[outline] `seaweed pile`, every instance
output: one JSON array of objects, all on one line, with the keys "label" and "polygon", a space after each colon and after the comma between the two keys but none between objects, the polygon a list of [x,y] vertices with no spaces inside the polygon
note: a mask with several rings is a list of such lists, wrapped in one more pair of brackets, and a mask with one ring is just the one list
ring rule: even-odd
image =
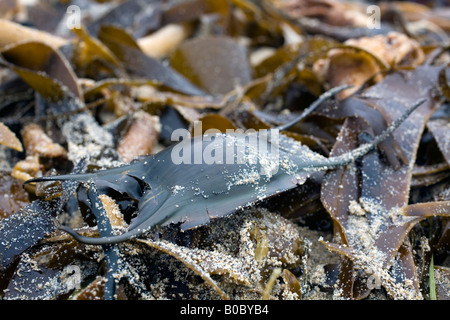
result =
[{"label": "seaweed pile", "polygon": [[[233,0],[135,1],[53,0],[32,2],[0,0],[0,197],[0,297],[5,300],[34,299],[86,300],[91,299],[254,299],[360,299],[450,299],[450,81],[450,9],[432,0],[428,6],[412,2],[382,2],[370,3],[327,0]],[[373,139],[419,100],[426,99],[392,135],[371,152],[345,166],[311,174],[288,191],[275,193],[230,215],[220,214],[201,226],[196,219],[209,213],[192,211],[192,227],[182,231],[179,224],[161,225],[140,237],[114,244],[92,245],[77,241],[58,226],[67,226],[86,236],[93,237],[123,233],[138,214],[136,197],[143,185],[123,179],[113,186],[104,181],[51,181],[24,184],[30,179],[72,173],[94,172],[125,165],[173,146],[172,132],[181,129],[201,134],[209,130],[264,130],[291,123],[325,91],[343,85],[352,85],[316,108],[309,116],[282,132],[284,141],[303,146],[325,158],[342,155]],[[171,189],[175,194],[190,186],[182,178]]]}]

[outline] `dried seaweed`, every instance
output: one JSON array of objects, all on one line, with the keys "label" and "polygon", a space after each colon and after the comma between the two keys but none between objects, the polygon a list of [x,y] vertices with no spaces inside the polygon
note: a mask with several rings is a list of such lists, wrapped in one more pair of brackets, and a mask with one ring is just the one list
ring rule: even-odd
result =
[{"label": "dried seaweed", "polygon": [[56,229],[53,218],[56,213],[54,208],[56,204],[43,201],[34,201],[28,206],[20,210],[7,218],[2,220],[1,263],[2,270],[8,267],[16,257],[37,243]]},{"label": "dried seaweed", "polygon": [[9,130],[7,126],[2,123],[0,123],[0,143],[8,147],[16,150],[17,151],[22,151],[23,149],[22,145],[20,141],[15,135],[14,133]]},{"label": "dried seaweed", "polygon": [[[251,79],[251,71],[247,59],[247,55],[243,46],[235,42],[232,38],[222,37],[218,37],[206,38],[204,37],[199,39],[187,40],[180,45],[170,58],[171,64],[175,69],[189,79],[198,86],[211,94],[225,94],[232,90],[237,86],[242,86],[248,83]],[[204,68],[205,64],[209,68]]]},{"label": "dried seaweed", "polygon": [[[43,43],[37,42],[28,42],[9,47],[1,52],[5,64],[19,74],[19,76],[44,97],[54,102],[63,100],[67,96],[81,97],[81,91],[68,61],[64,58],[60,52]],[[33,52],[32,59],[30,59],[30,52]]]},{"label": "dried seaweed", "polygon": [[157,60],[152,58],[141,51],[139,47],[129,35],[119,29],[110,27],[103,27],[99,32],[99,38],[120,60],[129,74],[134,77],[144,78],[159,82],[170,88],[189,95],[204,95],[203,91],[199,89],[188,80],[170,66],[166,66]]},{"label": "dried seaweed", "polygon": [[[381,266],[385,269],[399,248],[407,232],[417,221],[412,222],[402,235],[400,243],[385,239],[384,234],[394,235],[399,234],[395,222],[391,229],[390,223],[383,218],[376,218],[381,212],[394,210],[403,207],[407,204],[407,197],[409,193],[410,170],[393,170],[389,168],[373,155],[368,155],[362,161],[362,169],[364,173],[359,176],[354,169],[342,169],[327,176],[322,191],[324,202],[335,219],[339,221],[342,243],[350,248],[354,246],[348,241],[348,235],[345,231],[353,201],[362,201],[374,204],[366,208],[362,205],[362,209],[366,212],[368,227],[374,229],[375,245],[384,254],[388,254]],[[384,110],[394,110],[394,106],[389,106],[392,100],[383,100],[383,96],[392,92],[392,86],[385,92],[385,82],[402,88],[402,93],[410,88],[416,90],[415,81],[420,81],[421,89],[426,90],[425,78],[429,79],[429,94],[434,94],[431,90],[434,82],[431,74],[432,70],[436,78],[439,70],[429,69],[424,80],[418,71],[413,71],[406,82],[395,75],[386,77],[384,81],[368,90],[364,95],[377,97],[374,104],[378,106],[385,105]],[[398,136],[397,141],[401,143],[401,148],[409,158],[408,163],[414,162],[415,150],[410,148],[417,148],[424,123],[417,120],[410,124],[407,131],[401,128],[397,134],[401,135],[404,130],[403,136]],[[428,110],[423,108],[423,119],[427,119],[436,108],[431,105]],[[353,143],[359,143],[354,132],[343,129],[343,133],[350,138],[353,134]],[[328,200],[329,192],[341,194],[338,198],[333,198],[334,205]],[[359,287],[358,297],[364,297],[368,295],[368,290],[363,290]],[[355,294],[347,288],[346,296],[351,296]],[[352,148],[351,142],[348,142],[346,148]],[[419,126],[419,130],[413,131],[414,126]],[[403,186],[399,186],[399,181],[404,182]],[[369,170],[364,170],[366,162]],[[387,195],[383,190],[391,190]],[[340,146],[336,145],[337,150],[342,150]],[[417,286],[415,295],[419,295]],[[346,143],[342,138],[339,143]],[[395,182],[395,188],[390,184]],[[357,250],[367,250],[371,247]],[[389,232],[383,233],[388,228]],[[340,212],[337,208],[341,208]]]}]

